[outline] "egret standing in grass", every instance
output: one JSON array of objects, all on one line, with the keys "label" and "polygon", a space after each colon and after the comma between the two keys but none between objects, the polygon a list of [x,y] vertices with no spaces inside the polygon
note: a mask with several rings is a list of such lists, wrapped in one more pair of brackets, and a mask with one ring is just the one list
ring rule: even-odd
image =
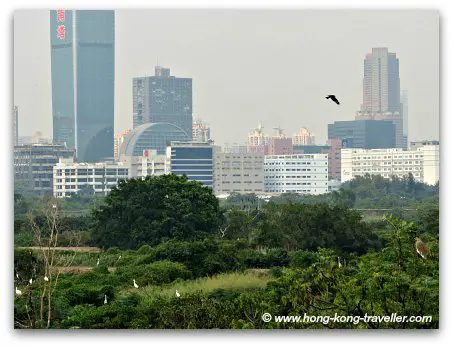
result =
[{"label": "egret standing in grass", "polygon": [[179,294],[178,290],[176,290],[176,297],[180,297],[180,292]]},{"label": "egret standing in grass", "polygon": [[16,295],[21,296],[22,295],[22,291],[21,291],[16,287],[15,286],[15,291]]},{"label": "egret standing in grass", "polygon": [[99,266],[100,260],[99,256],[97,262],[96,266]]},{"label": "egret standing in grass", "polygon": [[31,286],[33,282],[32,278],[30,278],[29,283]]},{"label": "egret standing in grass", "polygon": [[19,275],[20,274],[16,273],[16,278],[20,280]]},{"label": "egret standing in grass", "polygon": [[338,265],[338,266],[340,269],[342,265],[341,262],[340,257],[337,257]]},{"label": "egret standing in grass", "polygon": [[47,281],[49,281],[49,278],[46,276],[44,276],[44,280]]},{"label": "egret standing in grass", "polygon": [[133,284],[135,288],[139,288],[139,287],[136,283],[135,279],[133,279]]},{"label": "egret standing in grass", "polygon": [[108,303],[106,294],[104,297],[104,304],[107,304]]}]

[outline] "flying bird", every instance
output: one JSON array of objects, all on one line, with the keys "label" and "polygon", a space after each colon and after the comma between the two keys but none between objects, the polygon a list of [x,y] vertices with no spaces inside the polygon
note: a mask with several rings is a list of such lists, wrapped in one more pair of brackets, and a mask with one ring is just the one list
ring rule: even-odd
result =
[{"label": "flying bird", "polygon": [[428,254],[429,252],[424,242],[418,237],[416,237],[415,247],[417,252],[423,259],[427,259]]},{"label": "flying bird", "polygon": [[15,291],[16,295],[20,296],[21,294],[22,296],[22,290],[21,292],[18,288],[17,290],[17,287],[15,287]]},{"label": "flying bird", "polygon": [[178,290],[176,290],[176,297],[180,297],[180,292],[179,294]]},{"label": "flying bird", "polygon": [[325,99],[330,99],[338,105],[340,105],[340,103],[336,97],[335,95],[329,95],[325,97],[327,98]]},{"label": "flying bird", "polygon": [[49,278],[46,276],[44,276],[44,280],[47,281],[49,281]]},{"label": "flying bird", "polygon": [[135,288],[139,288],[139,287],[136,283],[134,278],[133,280],[133,284]]},{"label": "flying bird", "polygon": [[104,300],[104,304],[107,304],[108,300],[107,302],[107,297],[105,294],[104,298],[105,296]]}]

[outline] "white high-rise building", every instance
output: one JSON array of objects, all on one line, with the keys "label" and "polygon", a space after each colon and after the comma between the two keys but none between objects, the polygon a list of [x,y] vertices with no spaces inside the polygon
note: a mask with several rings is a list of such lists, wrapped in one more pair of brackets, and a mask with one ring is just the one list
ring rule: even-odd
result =
[{"label": "white high-rise building", "polygon": [[218,151],[214,152],[215,168],[214,190],[216,195],[227,194],[233,192],[244,194],[251,193],[259,193],[264,192],[264,176],[263,172],[264,158],[264,154],[260,153],[249,153],[229,151],[224,150],[224,152]]},{"label": "white high-rise building", "polygon": [[292,142],[293,146],[296,145],[314,145],[315,143],[315,135],[309,132],[307,128],[303,127],[298,131],[299,132],[293,134],[292,138]]},{"label": "white high-rise building", "polygon": [[207,143],[211,141],[210,130],[210,129],[209,125],[200,120],[197,120],[193,123],[192,128],[192,137],[194,142],[201,143]]},{"label": "white high-rise building", "polygon": [[385,178],[390,178],[394,176],[402,178],[411,173],[416,181],[432,185],[436,184],[439,179],[439,145],[423,145],[409,149],[396,148],[384,149],[358,149],[350,148],[341,150],[341,183],[360,176],[368,175],[380,175]]},{"label": "white high-rise building", "polygon": [[270,142],[270,137],[268,134],[264,134],[263,129],[265,128],[260,124],[259,123],[258,127],[248,134],[248,145],[249,147],[260,146],[264,146],[269,144]]},{"label": "white high-rise building", "polygon": [[287,193],[314,194],[324,194],[328,192],[328,154],[294,154],[290,155],[267,155],[264,159],[264,179],[266,192]]}]

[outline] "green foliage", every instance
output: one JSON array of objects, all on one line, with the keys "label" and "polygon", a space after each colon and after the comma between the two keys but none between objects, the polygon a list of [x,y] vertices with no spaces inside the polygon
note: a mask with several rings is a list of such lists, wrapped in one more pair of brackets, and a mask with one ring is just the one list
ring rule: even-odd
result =
[{"label": "green foliage", "polygon": [[260,232],[256,240],[256,244],[268,247],[280,247],[289,250],[303,249],[310,250],[315,250],[319,247],[331,247],[346,252],[356,252],[362,254],[378,245],[378,238],[362,220],[360,214],[343,206],[330,206],[326,204],[309,205],[305,204],[278,204],[269,203],[264,207],[265,219],[261,226]]},{"label": "green foliage", "polygon": [[170,239],[181,240],[198,240],[217,232],[220,221],[220,213],[218,201],[212,193],[212,189],[203,186],[200,182],[190,181],[184,176],[177,176],[172,174],[153,177],[149,176],[144,179],[132,179],[121,182],[106,197],[104,205],[94,211],[95,225],[93,232],[93,240],[96,245],[106,248],[116,246],[123,249],[136,248],[143,244],[153,246]]}]

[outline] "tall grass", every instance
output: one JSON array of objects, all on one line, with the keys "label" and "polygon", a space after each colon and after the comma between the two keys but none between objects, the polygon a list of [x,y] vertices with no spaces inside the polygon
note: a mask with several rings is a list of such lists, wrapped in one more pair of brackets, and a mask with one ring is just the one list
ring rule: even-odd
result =
[{"label": "tall grass", "polygon": [[252,270],[248,270],[244,272],[237,272],[221,274],[210,277],[198,278],[194,280],[188,280],[184,281],[180,280],[175,281],[171,284],[159,286],[148,286],[134,290],[134,288],[128,289],[125,291],[129,293],[136,291],[140,295],[150,298],[175,296],[177,289],[181,296],[197,292],[209,293],[215,290],[220,289],[235,291],[242,291],[255,288],[264,288],[269,281],[274,278],[267,272],[257,272]]}]

